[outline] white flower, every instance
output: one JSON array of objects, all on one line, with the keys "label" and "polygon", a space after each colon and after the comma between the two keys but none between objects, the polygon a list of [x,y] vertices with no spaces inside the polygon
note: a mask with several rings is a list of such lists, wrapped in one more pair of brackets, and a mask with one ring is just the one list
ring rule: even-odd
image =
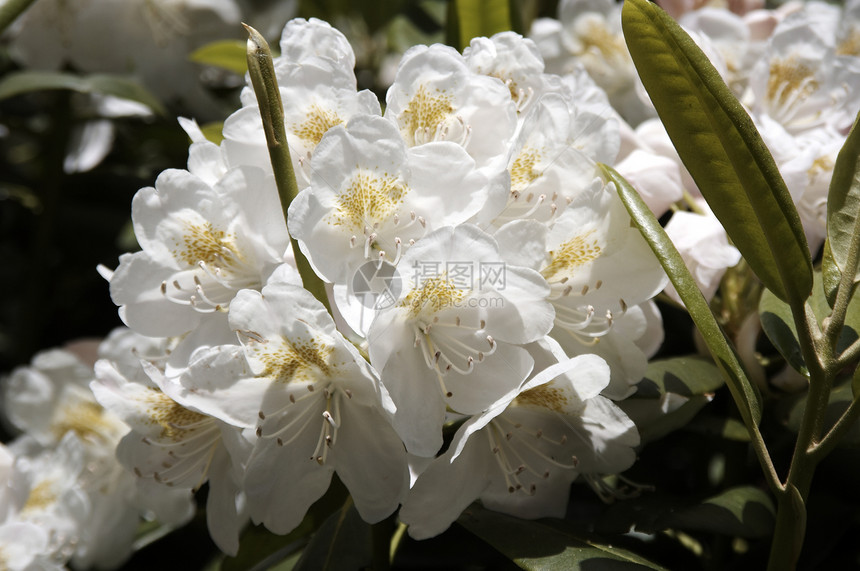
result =
[{"label": "white flower", "polygon": [[[90,505],[86,495],[79,485],[79,479],[85,467],[84,452],[80,442],[74,434],[67,434],[54,448],[44,448],[31,438],[24,436],[14,441],[8,448],[15,460],[11,470],[7,469],[8,479],[0,492],[0,503],[12,507],[7,509],[5,533],[0,533],[0,541],[11,533],[20,534],[24,541],[40,543],[41,551],[29,554],[37,562],[41,561],[61,564],[71,557],[79,540],[81,528],[90,514]],[[44,532],[44,538],[31,528],[22,527],[8,528],[9,523],[22,523],[37,527]],[[0,542],[0,554],[7,549]]]},{"label": "white flower", "polygon": [[315,152],[311,186],[300,193],[289,207],[289,229],[324,280],[345,285],[360,264],[369,259],[396,262],[404,249],[427,232],[440,226],[461,223],[478,212],[487,203],[490,193],[501,194],[497,188],[488,185],[486,178],[475,170],[474,160],[458,145],[447,142],[436,142],[408,149],[390,122],[375,116],[357,116],[345,127],[335,127],[325,136]]},{"label": "white flower", "polygon": [[517,109],[509,90],[501,80],[472,72],[461,54],[449,47],[436,44],[431,46],[414,46],[404,54],[394,82],[387,92],[385,116],[394,123],[408,146],[416,146],[435,141],[450,141],[461,145],[474,158],[478,169],[487,169],[490,176],[503,167],[509,142],[517,125]]},{"label": "white flower", "polygon": [[179,335],[195,328],[209,315],[225,311],[236,292],[244,288],[259,288],[276,268],[284,262],[289,241],[273,177],[258,169],[244,167],[231,170],[213,186],[186,171],[168,170],[159,175],[155,187],[142,188],[135,196],[132,206],[132,219],[142,252],[121,255],[120,264],[111,279],[111,295],[124,321],[138,333],[153,336]]},{"label": "white flower", "polygon": [[525,112],[542,90],[542,79],[544,68],[543,60],[536,45],[532,40],[525,38],[514,32],[501,32],[489,38],[484,37],[474,38],[464,50],[463,55],[469,68],[475,73],[499,78],[508,89],[519,113]]},{"label": "white flower", "polygon": [[266,286],[261,293],[247,290],[239,293],[230,311],[231,326],[237,330],[243,347],[225,346],[200,353],[180,382],[182,387],[177,396],[236,426],[256,427],[257,437],[244,480],[250,516],[276,533],[287,533],[301,522],[309,506],[327,491],[332,474],[336,472],[349,490],[362,517],[368,522],[380,521],[396,509],[408,485],[405,450],[380,408],[376,375],[355,349],[335,330],[334,324],[322,305],[308,291],[284,283]]},{"label": "white flower", "polygon": [[537,373],[517,391],[508,395],[488,410],[467,420],[459,429],[447,451],[422,472],[409,494],[400,513],[401,520],[409,525],[409,534],[418,539],[434,536],[446,529],[473,500],[478,499],[488,508],[525,518],[564,517],[571,482],[581,474],[608,474],[623,471],[633,463],[639,436],[633,423],[616,405],[599,394],[609,381],[609,370],[599,357],[590,355],[567,359],[557,344],[542,342],[530,346]]},{"label": "white flower", "polygon": [[[680,211],[674,213],[665,229],[667,234],[681,255],[707,301],[712,299],[726,270],[739,262],[741,258],[740,252],[728,242],[725,231],[719,221],[709,211],[703,214]],[[664,292],[677,302],[683,304],[673,285],[668,284]]]},{"label": "white flower", "polygon": [[[360,114],[381,115],[380,103],[372,92],[365,90],[358,92],[354,73],[355,57],[349,44],[343,34],[320,20],[294,19],[283,30],[281,45],[282,55],[274,60],[275,71],[284,108],[284,118],[291,158],[299,187],[303,188],[310,184],[313,152],[325,133],[333,127],[347,123],[352,117]],[[259,108],[253,91],[249,85],[242,93],[243,107],[225,120],[223,134],[225,138],[222,144],[228,165],[254,165],[271,172],[269,154]]]},{"label": "white flower", "polygon": [[238,534],[246,519],[242,509],[243,501],[239,485],[242,466],[250,447],[238,430],[198,411],[187,408],[168,395],[175,383],[168,379],[155,366],[147,365],[146,370],[153,383],[143,384],[125,379],[110,362],[103,360],[96,363],[96,379],[91,386],[96,397],[103,406],[119,416],[131,427],[131,431],[122,439],[117,448],[117,457],[126,468],[137,476],[141,492],[161,486],[174,487],[178,490],[195,490],[208,481],[207,520],[212,538],[224,553],[235,554],[238,549]]},{"label": "white flower", "polygon": [[[559,214],[550,228],[531,220],[512,221],[498,230],[495,235],[508,262],[526,265],[540,272],[552,289],[546,299],[553,305],[555,326],[550,334],[558,341],[569,355],[595,353],[605,358],[613,368],[612,380],[605,394],[614,398],[625,398],[644,373],[646,359],[635,343],[646,331],[644,318],[634,307],[652,298],[666,285],[667,278],[647,244],[630,222],[629,215],[617,195],[613,184],[605,185],[601,179],[595,179],[590,188],[578,195],[563,213]],[[518,251],[527,254],[512,257]],[[631,318],[633,323],[621,324]]]},{"label": "white flower", "polygon": [[442,228],[424,238],[405,253],[398,266],[405,283],[404,293],[396,304],[379,312],[368,333],[369,356],[391,398],[386,408],[393,414],[394,427],[411,453],[423,456],[435,455],[441,445],[446,407],[463,414],[475,414],[486,409],[505,394],[520,385],[532,369],[532,359],[517,345],[541,339],[552,327],[553,311],[547,299],[549,289],[543,278],[534,270],[505,263],[493,238],[476,227],[464,225]]},{"label": "white flower", "polygon": [[779,123],[793,136],[813,130],[834,130],[845,134],[853,122],[856,110],[860,105],[860,64],[856,57],[837,55],[830,43],[821,37],[823,33],[815,27],[821,24],[816,18],[808,18],[805,10],[792,15],[777,26],[764,55],[753,68],[748,89],[742,101],[756,114],[766,115]]},{"label": "white flower", "polygon": [[558,20],[539,19],[535,21],[530,35],[536,42],[543,56],[548,72],[564,75],[582,64],[597,84],[606,91],[614,109],[631,124],[637,124],[654,113],[642,101],[636,91],[637,74],[631,58],[625,44],[621,28],[621,5],[611,0],[561,0],[558,9]]},{"label": "white flower", "polygon": [[510,176],[510,194],[504,210],[494,220],[494,226],[516,219],[533,219],[543,222],[549,222],[567,207],[576,196],[590,187],[597,172],[594,160],[613,162],[620,142],[617,123],[611,119],[586,111],[580,111],[571,105],[571,100],[558,93],[548,93],[539,99],[524,118],[522,127],[511,147],[508,169]]}]

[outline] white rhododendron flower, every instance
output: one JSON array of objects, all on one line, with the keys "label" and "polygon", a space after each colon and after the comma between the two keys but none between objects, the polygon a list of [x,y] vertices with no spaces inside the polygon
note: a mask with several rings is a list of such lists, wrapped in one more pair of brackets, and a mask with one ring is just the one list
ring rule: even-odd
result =
[{"label": "white rhododendron flower", "polygon": [[144,188],[135,195],[132,207],[132,219],[142,251],[122,256],[111,280],[111,292],[125,322],[137,332],[153,336],[179,335],[194,328],[209,315],[225,311],[236,292],[244,288],[259,288],[278,265],[283,264],[289,243],[273,177],[254,167],[240,167],[231,170],[213,186],[186,171],[169,169],[160,175],[154,187]]},{"label": "white rhododendron flower", "polygon": [[363,519],[375,523],[391,514],[400,502],[408,484],[405,449],[386,418],[379,399],[376,373],[338,331],[324,307],[302,288],[287,284],[275,284],[264,287],[262,293],[245,290],[238,295],[230,312],[231,327],[237,331],[242,346],[225,346],[200,354],[181,381],[183,399],[235,426],[253,428],[257,435],[244,478],[250,516],[276,533],[288,533],[301,522],[307,510],[327,489],[334,472],[348,488]]},{"label": "white rhododendron flower", "polygon": [[609,381],[609,368],[599,357],[588,355],[568,359],[557,344],[544,341],[528,347],[534,357],[536,374],[520,388],[481,414],[473,416],[461,426],[447,451],[435,460],[418,478],[400,512],[401,520],[409,524],[409,534],[418,539],[434,536],[445,530],[473,500],[478,499],[488,508],[525,518],[564,517],[570,485],[580,474],[616,473],[627,469],[635,459],[634,447],[639,443],[639,435],[632,421],[611,401],[599,395]]},{"label": "white rhododendron flower", "polygon": [[[56,447],[44,448],[31,438],[24,436],[17,439],[9,446],[5,463],[6,478],[0,490],[0,507],[4,508],[3,519],[0,523],[0,562],[5,556],[8,541],[13,545],[19,540],[23,543],[37,546],[40,550],[29,554],[11,552],[11,557],[24,569],[34,568],[21,565],[22,561],[32,565],[44,564],[60,566],[73,555],[80,536],[80,530],[89,516],[91,507],[86,494],[79,484],[79,479],[85,467],[85,458],[81,443],[74,434],[69,433],[59,441]],[[13,460],[9,465],[10,455]]]},{"label": "white rhododendron flower", "polygon": [[753,68],[749,87],[742,100],[757,114],[765,114],[782,125],[790,133],[795,135],[815,129],[832,129],[844,134],[851,125],[860,102],[860,63],[855,57],[838,55],[834,47],[821,37],[825,33],[816,29],[819,19],[809,18],[806,9],[787,17],[776,29],[763,56]]},{"label": "white rhododendron flower", "polygon": [[393,415],[393,425],[411,453],[426,456],[435,454],[442,443],[442,429],[446,407],[463,414],[477,414],[519,385],[532,369],[531,358],[519,345],[540,339],[549,332],[555,315],[548,300],[549,287],[539,273],[532,269],[506,264],[495,240],[475,226],[465,225],[440,229],[417,242],[401,259],[399,267],[406,283],[403,294],[397,303],[379,312],[368,333],[370,361],[379,372],[391,399],[388,409]]},{"label": "white rhododendron flower", "polygon": [[242,461],[250,451],[250,445],[236,429],[198,411],[186,407],[170,397],[174,383],[152,365],[145,366],[151,382],[146,384],[126,379],[110,362],[103,360],[96,363],[96,379],[91,385],[96,397],[103,406],[122,418],[131,429],[118,444],[117,455],[121,463],[137,476],[141,491],[161,485],[189,491],[198,489],[208,481],[207,522],[213,539],[223,552],[234,554],[238,551],[238,534],[247,517],[243,511],[243,499],[240,485]]},{"label": "white rhododendron flower", "polygon": [[336,127],[327,134],[316,150],[311,186],[300,193],[290,206],[289,225],[293,236],[298,240],[319,274],[330,283],[345,284],[362,262],[370,259],[397,262],[403,250],[430,231],[441,226],[465,222],[485,206],[491,192],[499,193],[475,167],[474,160],[458,145],[448,142],[435,142],[408,149],[391,123],[379,117],[358,115],[345,127]]},{"label": "white rhododendron flower", "polygon": [[[284,118],[291,158],[300,189],[306,187],[311,179],[311,160],[315,149],[327,131],[359,114],[381,115],[380,105],[375,95],[367,90],[356,91],[355,57],[344,35],[326,23],[316,19],[308,20],[297,19],[288,23],[283,32],[281,42],[282,55],[274,60],[275,71],[282,100],[290,103],[284,110]],[[271,166],[259,107],[253,89],[249,84],[242,92],[243,107],[227,118],[224,122],[222,147],[227,163],[231,165],[256,165],[271,173]]]},{"label": "white rhododendron flower", "polygon": [[[547,298],[554,310],[554,327],[551,334],[570,354],[598,353],[613,365],[613,379],[609,391],[616,398],[625,398],[644,373],[645,355],[635,345],[636,337],[609,343],[604,339],[636,332],[640,335],[645,332],[641,327],[619,328],[619,323],[633,307],[648,300],[663,288],[667,279],[643,238],[630,224],[630,219],[612,184],[606,185],[596,178],[589,189],[576,197],[567,209],[558,216],[550,229],[543,228],[532,221],[514,221],[503,227],[495,234],[503,245],[521,244],[528,257],[508,258],[513,262],[526,264],[540,272],[551,288]],[[505,252],[516,252],[514,248],[503,248]],[[635,274],[636,280],[627,279]]]},{"label": "white rhododendron flower", "polygon": [[[679,252],[707,301],[712,299],[726,270],[736,265],[741,260],[741,254],[735,247],[729,244],[725,231],[717,219],[708,210],[702,214],[681,211],[674,213],[665,229],[667,234]],[[683,303],[673,285],[669,283],[665,290],[666,294],[679,303]]]},{"label": "white rhododendron flower", "polygon": [[544,66],[544,62],[536,45],[533,41],[513,32],[501,32],[489,38],[474,38],[464,50],[463,55],[469,68],[477,74],[499,78],[508,89],[519,113],[525,112],[543,91],[542,85]]},{"label": "white rhododendron flower", "polygon": [[495,174],[506,158],[507,147],[517,125],[517,106],[511,97],[510,91],[501,80],[472,72],[461,54],[449,47],[436,44],[432,46],[415,46],[404,54],[394,82],[387,92],[385,116],[395,124],[409,147],[436,141],[449,141],[461,145],[474,159],[478,168]]}]

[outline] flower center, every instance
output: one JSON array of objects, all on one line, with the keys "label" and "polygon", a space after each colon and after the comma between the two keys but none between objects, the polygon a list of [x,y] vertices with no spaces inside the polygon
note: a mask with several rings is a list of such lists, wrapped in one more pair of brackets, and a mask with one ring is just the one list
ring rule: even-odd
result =
[{"label": "flower center", "polygon": [[326,132],[332,128],[343,123],[343,120],[334,112],[324,109],[315,103],[308,108],[306,120],[302,123],[293,127],[293,132],[299,137],[305,140],[313,147],[317,146]]},{"label": "flower center", "polygon": [[597,239],[589,237],[594,233],[592,229],[563,243],[555,250],[550,252],[551,262],[540,272],[548,282],[559,282],[567,278],[571,278],[575,269],[597,259],[601,253],[601,248]]},{"label": "flower center", "polygon": [[380,176],[366,171],[360,171],[352,177],[346,190],[337,196],[337,211],[332,216],[334,225],[345,226],[357,233],[386,220],[395,213],[403,201],[408,189],[399,177],[384,173]]}]

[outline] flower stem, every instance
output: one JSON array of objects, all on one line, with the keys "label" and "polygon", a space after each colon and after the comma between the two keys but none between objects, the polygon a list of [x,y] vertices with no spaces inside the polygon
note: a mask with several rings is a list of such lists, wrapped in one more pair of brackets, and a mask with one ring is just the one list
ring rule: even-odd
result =
[{"label": "flower stem", "polygon": [[[247,49],[247,56],[249,73],[259,106],[272,165],[284,216],[286,222],[289,205],[299,192],[290,154],[284,121],[284,112],[273,64],[271,52],[267,42],[254,28],[244,25],[249,34]],[[331,314],[331,309],[323,281],[316,274],[295,239],[291,237],[291,244],[297,267],[305,288],[313,294],[326,308]]]}]

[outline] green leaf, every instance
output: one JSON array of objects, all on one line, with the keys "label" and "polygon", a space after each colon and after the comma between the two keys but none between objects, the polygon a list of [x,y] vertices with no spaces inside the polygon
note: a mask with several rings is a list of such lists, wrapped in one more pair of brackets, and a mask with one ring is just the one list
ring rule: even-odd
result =
[{"label": "green leaf", "polygon": [[790,307],[776,296],[770,290],[764,289],[759,305],[759,311],[762,328],[771,342],[790,366],[803,375],[808,377],[809,373],[804,361],[798,338],[797,331]]},{"label": "green leaf", "polygon": [[95,93],[127,99],[144,104],[160,115],[166,115],[166,111],[160,101],[136,81],[119,76],[109,75],[99,75],[81,76],[69,73],[38,71],[24,71],[9,74],[0,81],[0,100],[19,95],[42,90],[70,90],[82,93]]},{"label": "green leaf", "polygon": [[333,513],[337,513],[346,501],[348,494],[346,488],[335,475],[326,494],[311,506],[301,523],[292,531],[285,535],[274,534],[262,526],[252,526],[245,530],[240,537],[240,549],[235,557],[226,557],[221,565],[221,571],[243,571],[260,567],[267,568],[289,558],[307,542],[307,538],[322,525]]},{"label": "green leaf", "polygon": [[825,296],[829,307],[833,307],[835,303],[837,291],[841,278],[841,272],[834,261],[829,241],[827,238],[824,243],[821,266],[823,277],[823,283]]},{"label": "green leaf", "polygon": [[717,365],[721,370],[748,429],[752,430],[761,419],[760,397],[756,388],[749,380],[733,348],[729,343],[680,255],[651,211],[631,185],[612,168],[601,164],[601,168],[606,178],[614,183],[631,217],[655,254],[675,287],[703,338]]},{"label": "green leaf", "polygon": [[664,569],[630,551],[599,542],[580,534],[544,522],[525,520],[485,509],[473,503],[460,517],[458,523],[489,544],[523,569],[534,570],[551,570],[610,569],[622,568],[627,569]]},{"label": "green leaf", "polygon": [[447,38],[449,44],[461,51],[470,44],[471,39],[477,37],[489,37],[496,33],[514,29],[513,22],[515,12],[512,8],[512,0],[454,0],[449,3]]},{"label": "green leaf", "polygon": [[860,266],[857,262],[859,242],[853,246],[855,250],[852,254],[852,241],[860,232],[860,131],[856,121],[837,157],[828,193],[827,208],[827,236],[835,265],[844,273],[850,265],[854,274],[854,282],[860,281]]},{"label": "green leaf", "polygon": [[705,500],[698,505],[671,512],[659,522],[663,526],[695,531],[708,531],[736,537],[754,538],[768,536],[772,531],[775,519],[775,510],[772,500],[765,491],[752,486],[740,486],[731,488]]},{"label": "green leaf", "polygon": [[710,361],[696,357],[678,357],[670,359],[661,360],[650,363],[644,377],[637,386],[637,392],[629,398],[617,403],[636,424],[643,442],[648,442],[658,439],[688,423],[712,399],[714,391],[723,385],[723,378],[719,369]]},{"label": "green leaf", "polygon": [[674,20],[658,7],[647,0],[624,1],[622,16],[624,37],[639,74],[678,152],[712,210],[759,279],[782,300],[799,302],[806,299],[812,290],[812,263],[798,213],[773,159],[750,118],[704,54]]},{"label": "green leaf", "polygon": [[352,571],[370,566],[372,562],[371,537],[371,526],[362,520],[350,498],[343,507],[328,518],[314,535],[294,569],[305,571]]},{"label": "green leaf", "polygon": [[247,42],[238,40],[222,40],[203,45],[195,50],[188,56],[190,61],[202,64],[209,65],[224,69],[243,75],[247,72]]}]

